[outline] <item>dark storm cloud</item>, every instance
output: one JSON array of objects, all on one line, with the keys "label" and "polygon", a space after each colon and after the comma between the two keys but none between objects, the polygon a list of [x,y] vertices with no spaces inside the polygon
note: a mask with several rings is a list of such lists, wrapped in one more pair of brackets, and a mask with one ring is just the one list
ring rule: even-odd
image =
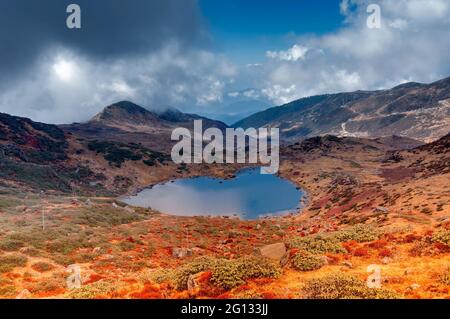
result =
[{"label": "dark storm cloud", "polygon": [[[0,77],[10,80],[29,67],[44,50],[54,47],[61,47],[69,49],[87,57],[92,60],[100,59],[117,58],[147,53],[160,48],[169,40],[175,40],[181,46],[187,45],[191,47],[203,44],[206,37],[201,24],[201,19],[196,0],[41,0],[37,1],[23,0],[1,0],[0,5]],[[71,2],[80,5],[82,13],[82,29],[67,29],[66,24],[67,15],[66,8]]]}]

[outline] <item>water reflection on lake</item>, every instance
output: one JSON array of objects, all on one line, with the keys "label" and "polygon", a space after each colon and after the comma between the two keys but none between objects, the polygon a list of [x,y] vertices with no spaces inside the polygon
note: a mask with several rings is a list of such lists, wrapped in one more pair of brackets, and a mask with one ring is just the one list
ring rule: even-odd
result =
[{"label": "water reflection on lake", "polygon": [[259,168],[241,170],[234,178],[225,180],[207,177],[181,179],[156,185],[141,191],[136,195],[124,198],[123,201],[133,206],[150,207],[161,212],[177,215],[188,216],[213,215],[217,216],[228,215],[237,215],[244,219],[254,219],[267,215],[275,215],[297,211],[300,206],[300,200],[305,194],[292,183],[275,175],[262,175]]}]

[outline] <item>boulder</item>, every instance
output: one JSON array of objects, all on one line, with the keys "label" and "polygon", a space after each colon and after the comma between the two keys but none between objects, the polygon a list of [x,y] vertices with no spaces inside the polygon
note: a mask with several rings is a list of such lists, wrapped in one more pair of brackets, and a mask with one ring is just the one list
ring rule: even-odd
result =
[{"label": "boulder", "polygon": [[373,210],[376,212],[380,212],[386,214],[389,212],[388,208],[387,208],[380,206],[376,206],[378,207],[374,207]]},{"label": "boulder", "polygon": [[421,286],[419,284],[415,283],[413,285],[412,283],[409,287],[409,289],[414,290],[419,289]]},{"label": "boulder", "polygon": [[128,212],[131,213],[135,213],[135,210],[132,208],[128,206],[127,205],[124,209]]},{"label": "boulder", "polygon": [[29,290],[25,289],[23,289],[16,297],[16,299],[29,299],[31,298],[31,294]]},{"label": "boulder", "polygon": [[348,261],[344,261],[342,264],[343,266],[351,269],[352,267],[353,269],[353,265],[352,263]]},{"label": "boulder", "polygon": [[199,288],[200,284],[199,285],[198,279],[202,274],[203,273],[198,273],[189,276],[187,282],[187,286],[189,293],[193,294],[197,292]]},{"label": "boulder", "polygon": [[268,245],[259,248],[259,252],[261,256],[271,259],[279,261],[286,255],[286,247],[284,243],[276,243]]},{"label": "boulder", "polygon": [[191,249],[187,248],[173,248],[172,251],[172,256],[176,258],[184,258],[190,256],[192,256],[193,253]]}]

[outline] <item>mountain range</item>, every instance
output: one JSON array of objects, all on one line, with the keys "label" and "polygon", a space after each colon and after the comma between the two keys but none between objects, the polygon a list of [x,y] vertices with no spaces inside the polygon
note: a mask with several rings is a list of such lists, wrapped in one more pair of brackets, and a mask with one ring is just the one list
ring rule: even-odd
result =
[{"label": "mountain range", "polygon": [[433,141],[446,134],[450,131],[450,77],[428,84],[424,84],[412,82],[403,84],[387,90],[363,91],[321,95],[303,98],[292,102],[256,113],[235,123],[232,127],[279,127],[281,136],[285,139],[292,140],[328,134],[342,136],[367,137],[372,138],[394,135],[404,136],[426,142]]}]

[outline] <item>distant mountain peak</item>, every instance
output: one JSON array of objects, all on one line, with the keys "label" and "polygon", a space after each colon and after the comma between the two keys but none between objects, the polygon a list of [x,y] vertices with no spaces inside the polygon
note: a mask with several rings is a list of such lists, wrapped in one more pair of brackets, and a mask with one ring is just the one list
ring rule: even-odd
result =
[{"label": "distant mountain peak", "polygon": [[110,105],[106,107],[99,113],[92,118],[90,122],[103,122],[126,123],[141,124],[149,124],[158,121],[157,115],[154,113],[132,102],[128,101],[120,101]]}]

